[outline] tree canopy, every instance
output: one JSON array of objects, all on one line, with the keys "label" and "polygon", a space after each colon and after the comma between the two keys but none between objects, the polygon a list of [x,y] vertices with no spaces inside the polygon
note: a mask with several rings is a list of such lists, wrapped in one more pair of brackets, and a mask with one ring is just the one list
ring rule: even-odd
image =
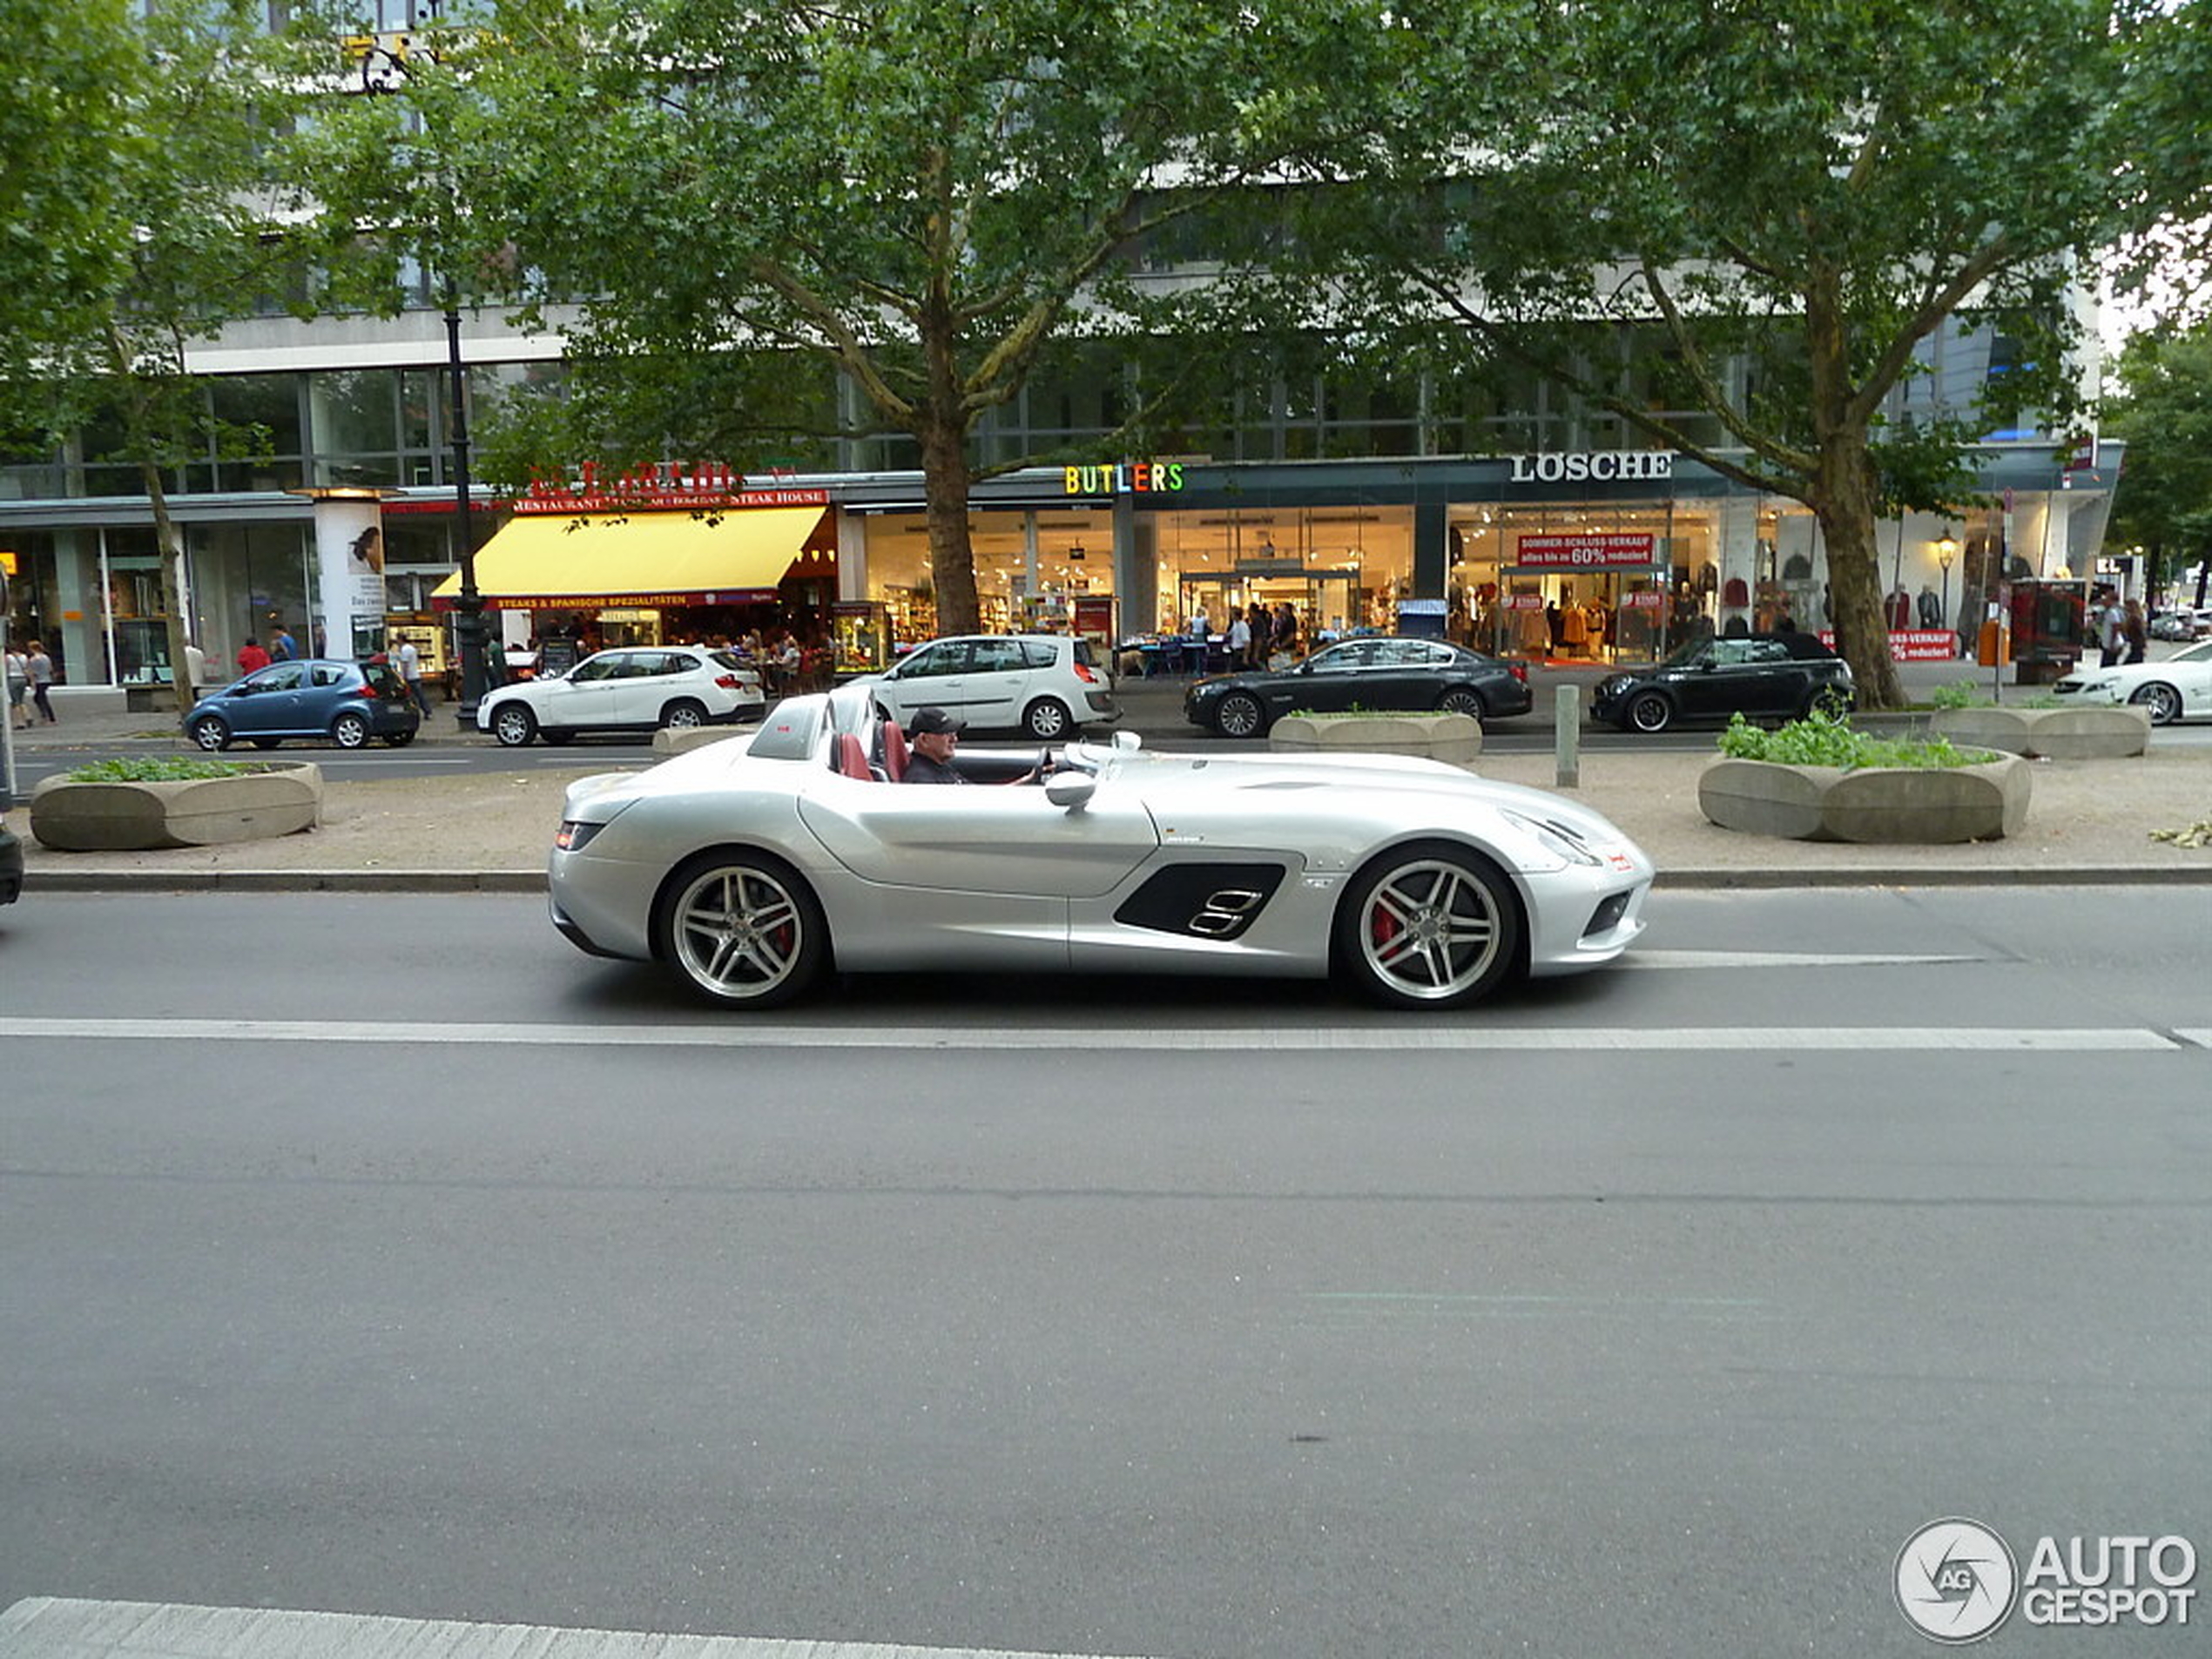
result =
[{"label": "tree canopy", "polygon": [[[1016,395],[1055,341],[1172,334],[1189,324],[1195,289],[1147,280],[1148,241],[1293,161],[1337,120],[1318,91],[1349,57],[1336,3],[1203,1],[1166,9],[1114,0],[861,0],[840,7],[779,0],[502,0],[493,45],[470,68],[497,114],[484,139],[502,178],[499,206],[544,300],[581,299],[580,363],[611,363],[667,392],[664,407],[704,406],[700,381],[747,395],[754,414],[831,415],[833,431],[902,433],[915,444],[924,475],[941,628],[972,630],[978,616],[966,519],[976,421]],[[772,389],[721,361],[738,347],[765,361],[831,363],[851,392],[836,410],[776,411]],[[1203,295],[1217,307],[1276,277],[1267,260],[1213,262]]]},{"label": "tree canopy", "polygon": [[2201,569],[2194,604],[2205,604],[2207,567],[2212,567],[2212,321],[2184,332],[2145,334],[2130,340],[2118,367],[2123,392],[2107,408],[2107,430],[2128,442],[2109,534],[2116,542],[2142,546],[2150,558],[2155,588],[2192,563]]},{"label": "tree canopy", "polygon": [[[1393,132],[1394,178],[1455,180],[1441,235],[1407,192],[1373,198],[1347,321],[1392,320],[1399,349],[1527,361],[1648,435],[1755,489],[1800,500],[1818,517],[1827,549],[1835,625],[1867,704],[1901,700],[1882,617],[1873,523],[1885,507],[1949,505],[1966,487],[1966,447],[2022,406],[2063,422],[2074,399],[2069,281],[2114,241],[2204,202],[2203,152],[2173,111],[2204,97],[2200,22],[2124,0],[1649,0],[1649,3],[1467,11],[1447,4],[1413,19],[1435,47],[1422,61],[1442,123]],[[2024,343],[2020,371],[1992,380],[1972,408],[1896,397],[1924,368],[1925,343],[1953,317],[1989,323]],[[1663,414],[1688,408],[1710,415],[1719,429]]]}]

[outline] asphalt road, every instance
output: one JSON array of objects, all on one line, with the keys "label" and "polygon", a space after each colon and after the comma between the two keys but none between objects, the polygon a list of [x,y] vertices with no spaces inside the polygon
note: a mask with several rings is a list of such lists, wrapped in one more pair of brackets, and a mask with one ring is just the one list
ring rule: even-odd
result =
[{"label": "asphalt road", "polygon": [[[0,1603],[49,1594],[1057,1652],[1334,1659],[1348,1654],[1925,1654],[1891,1589],[1899,1546],[1926,1521],[1974,1515],[2027,1554],[2040,1534],[2184,1534],[2212,1557],[2212,934],[2168,893],[2057,890],[1656,894],[1637,964],[1438,1021],[1375,1015],[1322,988],[911,978],[849,981],[833,1000],[756,1023],[690,1009],[651,972],[577,955],[527,898],[37,894],[0,915]],[[2037,1629],[2015,1618],[1989,1652],[2201,1653],[2202,1629]]]}]

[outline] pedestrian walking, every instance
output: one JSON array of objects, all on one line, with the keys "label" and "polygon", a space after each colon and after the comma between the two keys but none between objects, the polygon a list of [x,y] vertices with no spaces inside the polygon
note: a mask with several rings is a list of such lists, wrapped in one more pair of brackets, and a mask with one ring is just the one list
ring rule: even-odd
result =
[{"label": "pedestrian walking", "polygon": [[2108,588],[2105,590],[2105,601],[2100,621],[2101,668],[2120,665],[2125,649],[2124,613],[2115,590]]},{"label": "pedestrian walking", "polygon": [[5,679],[10,728],[22,729],[30,725],[30,712],[26,702],[29,683],[27,658],[11,647],[5,652]]},{"label": "pedestrian walking", "polygon": [[2143,664],[2146,658],[2148,639],[2147,621],[2140,598],[2131,597],[2125,602],[2122,616],[2122,637],[2125,648],[2124,664]]},{"label": "pedestrian walking", "polygon": [[30,691],[39,715],[49,724],[57,723],[51,704],[49,693],[55,678],[55,667],[41,641],[32,638],[26,643],[26,671]]},{"label": "pedestrian walking", "polygon": [[397,667],[405,686],[423,718],[429,718],[431,711],[425,695],[420,651],[410,639],[402,638],[395,656]]},{"label": "pedestrian walking", "polygon": [[241,677],[249,676],[268,666],[272,660],[269,652],[260,645],[255,637],[249,636],[237,653],[236,663]]}]

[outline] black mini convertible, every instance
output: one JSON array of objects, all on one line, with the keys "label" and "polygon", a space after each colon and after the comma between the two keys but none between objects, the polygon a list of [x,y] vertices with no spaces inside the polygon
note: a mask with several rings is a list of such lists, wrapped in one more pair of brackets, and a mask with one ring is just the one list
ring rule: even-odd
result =
[{"label": "black mini convertible", "polygon": [[1689,640],[1656,666],[1614,674],[1599,682],[1592,696],[1592,718],[1627,730],[1656,734],[1678,723],[1724,721],[1738,711],[1750,718],[1797,719],[1817,709],[1845,713],[1852,706],[1854,689],[1850,667],[1811,634],[1791,631]]}]

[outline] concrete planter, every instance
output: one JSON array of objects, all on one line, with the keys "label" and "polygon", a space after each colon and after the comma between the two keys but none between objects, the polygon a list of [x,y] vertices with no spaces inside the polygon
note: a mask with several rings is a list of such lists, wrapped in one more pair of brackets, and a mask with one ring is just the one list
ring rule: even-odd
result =
[{"label": "concrete planter", "polygon": [[2020,833],[2030,800],[2032,770],[2020,757],[2000,754],[1985,763],[1954,768],[1928,769],[1869,767],[1852,770],[1730,759],[1713,761],[1699,777],[1699,805],[1709,820],[1723,828],[1788,839],[1872,844],[1939,845],[1994,840]]},{"label": "concrete planter", "polygon": [[1278,720],[1268,733],[1271,750],[1278,752],[1310,753],[1365,752],[1417,756],[1464,767],[1472,766],[1481,751],[1482,732],[1480,722],[1470,715],[1446,712],[1312,717],[1293,714]]},{"label": "concrete planter", "polygon": [[32,835],[46,848],[72,852],[127,851],[216,845],[285,835],[314,826],[319,820],[324,786],[319,766],[309,763],[273,763],[237,776],[172,782],[75,782],[61,777],[47,778],[34,792],[30,806]]},{"label": "concrete planter", "polygon": [[1932,730],[1960,745],[1993,749],[2013,754],[2055,759],[2125,758],[2144,754],[2153,731],[2148,710],[2132,705],[2041,709],[1993,706],[1939,711],[1932,718]]}]

